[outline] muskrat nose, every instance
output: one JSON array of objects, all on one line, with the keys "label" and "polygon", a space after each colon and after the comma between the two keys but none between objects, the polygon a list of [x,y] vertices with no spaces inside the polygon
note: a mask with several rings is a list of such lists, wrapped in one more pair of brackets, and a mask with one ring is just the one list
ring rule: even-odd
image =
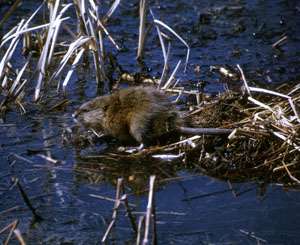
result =
[{"label": "muskrat nose", "polygon": [[74,113],[72,114],[73,120],[77,125],[79,123],[77,119],[76,120],[76,115],[78,114]]},{"label": "muskrat nose", "polygon": [[78,123],[78,120],[76,119],[79,113],[77,109],[72,115],[73,119],[75,123]]}]

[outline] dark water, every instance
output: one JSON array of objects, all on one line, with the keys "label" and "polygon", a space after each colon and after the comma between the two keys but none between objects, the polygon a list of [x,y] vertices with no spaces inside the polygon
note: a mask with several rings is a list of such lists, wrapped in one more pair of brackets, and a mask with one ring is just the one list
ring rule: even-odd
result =
[{"label": "dark water", "polygon": [[[136,211],[145,211],[147,204],[147,192],[134,194],[138,186],[146,187],[149,175],[156,172],[144,162],[138,167],[126,162],[117,165],[99,160],[99,165],[88,168],[86,162],[79,158],[78,154],[87,154],[88,149],[81,152],[70,144],[64,143],[61,136],[65,128],[74,124],[70,115],[79,104],[95,96],[97,91],[92,68],[86,69],[79,67],[67,88],[69,102],[62,110],[54,111],[49,109],[64,98],[53,90],[40,104],[31,104],[32,96],[23,104],[28,112],[22,116],[15,106],[1,119],[0,132],[0,229],[17,219],[19,223],[19,228],[27,244],[99,244],[111,218],[114,202],[95,198],[91,194],[114,198],[116,179],[123,176],[139,176],[139,179],[126,182],[129,201],[137,204]],[[191,47],[191,55],[186,75],[181,68],[178,74],[182,81],[189,82],[192,87],[200,81],[208,82],[205,90],[209,92],[218,92],[223,90],[223,84],[218,82],[221,74],[211,71],[211,66],[226,66],[235,67],[237,63],[242,65],[251,84],[257,86],[272,87],[285,82],[299,82],[300,68],[299,42],[300,1],[220,1],[159,1],[149,3],[155,15],[177,31]],[[300,244],[300,194],[294,190],[286,191],[278,184],[269,185],[263,197],[258,197],[259,183],[246,183],[233,185],[239,195],[234,197],[227,184],[201,175],[193,176],[194,171],[183,170],[177,171],[171,163],[161,163],[157,166],[167,171],[170,177],[181,176],[181,179],[160,183],[155,193],[157,217],[158,244]],[[152,76],[159,76],[163,67],[161,49],[154,28],[147,43],[145,67],[138,64],[135,59],[138,36],[137,2],[122,2],[106,26],[116,41],[128,51],[117,53],[110,42],[106,42],[107,48],[112,50],[122,68],[131,72],[141,71]],[[122,206],[110,243],[115,244],[133,244],[136,240]],[[26,18],[37,8],[36,1],[26,1],[15,13],[3,27],[0,34],[5,34],[13,24],[19,22],[21,18]],[[34,223],[32,216],[12,178],[18,178],[38,214],[43,217],[43,221]],[[170,67],[174,68],[180,58],[184,61],[186,50],[183,44],[172,38]],[[271,45],[286,35],[288,40],[278,49],[273,49]],[[14,60],[17,66],[25,59],[20,55],[15,55]],[[9,5],[0,5],[1,16],[8,10]],[[48,156],[59,161],[54,164],[41,157]],[[199,195],[205,195],[200,198],[187,201],[182,199]],[[9,232],[0,234],[0,239],[3,244]],[[200,74],[196,75],[194,71],[196,66],[200,66]],[[246,234],[243,231],[252,233],[257,239]],[[101,14],[108,8],[105,2]],[[13,236],[12,243],[19,244]],[[1,102],[4,94],[0,92]]]}]

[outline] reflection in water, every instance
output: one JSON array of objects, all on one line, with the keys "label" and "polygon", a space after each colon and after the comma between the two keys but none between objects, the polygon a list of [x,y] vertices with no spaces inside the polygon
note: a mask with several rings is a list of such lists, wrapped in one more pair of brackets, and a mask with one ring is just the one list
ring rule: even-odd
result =
[{"label": "reflection in water", "polygon": [[[115,157],[107,155],[88,155],[86,156],[78,156],[75,168],[74,167],[75,176],[81,181],[87,181],[91,183],[109,183],[114,186],[118,177],[120,177],[124,179],[126,185],[134,192],[138,192],[145,189],[148,184],[150,175],[156,175],[157,182],[170,178],[177,177],[180,170],[184,170],[184,167],[174,162],[169,162],[161,160],[157,160],[149,156],[133,157],[129,155]],[[77,177],[76,172],[80,172]]]}]

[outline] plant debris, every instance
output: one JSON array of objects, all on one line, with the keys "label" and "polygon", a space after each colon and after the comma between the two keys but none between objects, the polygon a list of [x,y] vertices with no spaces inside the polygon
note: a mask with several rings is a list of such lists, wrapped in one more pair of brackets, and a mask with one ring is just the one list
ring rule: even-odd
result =
[{"label": "plant debris", "polygon": [[[236,91],[228,90],[201,106],[197,106],[184,116],[194,127],[235,129],[229,137],[203,135],[199,137],[192,137],[174,144],[149,148],[132,154],[119,152],[115,145],[108,145],[102,153],[102,159],[106,158],[115,162],[124,162],[128,163],[145,162],[156,165],[155,160],[160,159],[160,165],[164,162],[176,162],[177,170],[185,168],[200,169],[208,175],[226,180],[239,181],[259,180],[267,183],[282,182],[286,185],[299,185],[300,174],[299,170],[300,154],[299,116],[297,112],[299,110],[300,96],[299,86],[283,85],[277,89],[280,93],[258,88],[248,87],[250,94],[244,90]],[[100,157],[96,157],[94,152],[92,157],[91,155],[81,156],[84,161],[98,161]],[[160,175],[156,170],[156,175],[166,178],[164,174]],[[110,154],[106,156],[107,152],[115,152]],[[106,162],[105,169],[109,168]]]}]

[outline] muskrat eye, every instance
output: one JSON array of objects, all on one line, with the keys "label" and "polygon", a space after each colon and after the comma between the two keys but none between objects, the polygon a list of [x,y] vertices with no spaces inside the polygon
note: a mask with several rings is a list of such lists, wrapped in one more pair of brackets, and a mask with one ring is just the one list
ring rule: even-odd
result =
[{"label": "muskrat eye", "polygon": [[78,109],[72,114],[73,118],[76,118],[79,114],[88,112],[91,111],[86,108],[80,108]]},{"label": "muskrat eye", "polygon": [[104,105],[106,106],[103,106],[103,111],[106,112],[108,108],[108,105]]}]

